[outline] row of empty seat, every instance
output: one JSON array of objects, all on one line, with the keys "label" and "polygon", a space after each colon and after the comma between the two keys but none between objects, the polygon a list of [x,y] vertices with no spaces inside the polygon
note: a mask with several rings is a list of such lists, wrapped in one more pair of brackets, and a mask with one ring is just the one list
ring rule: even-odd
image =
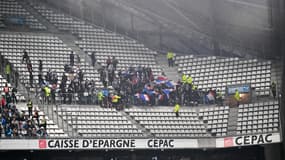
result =
[{"label": "row of empty seat", "polygon": [[109,138],[141,137],[145,137],[145,134],[134,124],[126,117],[119,112],[112,108],[102,108],[94,106],[77,107],[75,106],[62,106],[62,108],[58,109],[58,113],[68,124],[72,126],[72,128],[76,130],[79,136],[86,137]]},{"label": "row of empty seat", "polygon": [[103,66],[106,66],[106,61],[108,57],[116,57],[119,61],[117,69],[119,70],[124,69],[131,66],[138,67],[136,66],[148,67],[152,68],[154,75],[161,75],[161,68],[156,64],[155,59],[156,52],[152,51],[147,48],[142,44],[140,44],[133,40],[124,37],[115,33],[113,33],[86,23],[78,19],[64,14],[54,10],[42,4],[37,4],[31,3],[32,6],[43,16],[51,23],[55,25],[59,30],[69,31],[80,38],[80,40],[75,42],[81,49],[90,55],[93,52],[95,52],[97,61],[99,63]]},{"label": "row of empty seat", "polygon": [[186,56],[178,56],[175,61],[179,68],[178,70],[184,74],[192,76],[194,82],[200,89],[207,90],[214,88],[222,90],[223,93],[225,93],[226,86],[231,85],[246,84],[250,84],[252,88],[255,88],[256,94],[262,96],[270,94],[271,72],[271,61],[263,61],[255,59],[245,60],[247,59],[233,58],[224,58],[212,56],[206,57],[196,57],[192,55],[188,55]]},{"label": "row of empty seat", "polygon": [[21,4],[15,0],[1,0],[0,3],[0,19],[1,23],[0,24],[0,29],[1,27],[3,28],[5,27],[4,22],[7,21],[13,21],[14,23],[16,22],[19,24],[25,24],[29,26],[29,28],[34,29],[40,30],[44,30],[48,29],[42,24],[32,15],[24,8],[23,8]]},{"label": "row of empty seat", "polygon": [[[29,34],[25,33],[11,34],[4,33],[0,35],[0,52],[13,64],[20,73],[20,79],[28,88],[30,85],[29,78],[29,74],[25,63],[22,63],[23,50],[26,50],[31,60],[33,66],[34,84],[38,83],[38,73],[39,75],[38,67],[39,63],[38,60],[42,60],[43,64],[43,72],[45,73],[49,70],[56,72],[60,80],[64,70],[64,64],[70,64],[69,54],[71,53],[71,49],[66,46],[58,37],[47,35],[41,35]],[[102,88],[102,84],[99,80],[99,75],[97,71],[91,66],[86,63],[83,58],[80,64],[82,70],[85,75],[85,79],[94,80],[98,88]]]},{"label": "row of empty seat", "polygon": [[245,104],[239,105],[238,114],[237,130],[237,134],[265,133],[270,132],[275,132],[279,131],[279,106],[278,101],[272,101],[268,102],[260,102],[249,104]]},{"label": "row of empty seat", "polygon": [[144,109],[132,108],[124,110],[139,123],[142,125],[157,137],[202,137],[219,136],[223,136],[227,135],[227,128],[229,111],[229,107],[217,107],[206,109],[190,109],[182,108],[177,118],[174,114],[172,108],[162,108],[156,109]]}]

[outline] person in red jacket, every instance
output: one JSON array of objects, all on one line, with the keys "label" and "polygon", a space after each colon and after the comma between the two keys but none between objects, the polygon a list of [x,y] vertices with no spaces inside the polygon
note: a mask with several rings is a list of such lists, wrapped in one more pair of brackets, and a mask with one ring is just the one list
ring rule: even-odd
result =
[{"label": "person in red jacket", "polygon": [[5,88],[4,86],[3,91],[6,95],[9,94],[9,90],[10,91],[7,83],[5,83]]},{"label": "person in red jacket", "polygon": [[6,96],[2,95],[1,103],[1,107],[4,108],[6,106],[6,102],[5,97]]}]

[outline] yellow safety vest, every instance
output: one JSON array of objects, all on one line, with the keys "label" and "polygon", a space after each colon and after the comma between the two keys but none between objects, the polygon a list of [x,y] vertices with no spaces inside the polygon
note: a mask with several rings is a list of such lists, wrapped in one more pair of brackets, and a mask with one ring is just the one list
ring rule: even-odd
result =
[{"label": "yellow safety vest", "polygon": [[174,56],[172,52],[168,52],[167,55],[167,59],[173,59]]},{"label": "yellow safety vest", "polygon": [[104,96],[102,92],[99,92],[97,96],[98,96],[98,100],[101,101],[103,100]]},{"label": "yellow safety vest", "polygon": [[6,74],[10,74],[11,72],[11,67],[8,63],[5,68],[5,72]]},{"label": "yellow safety vest", "polygon": [[121,97],[116,95],[115,94],[112,98],[112,102],[115,103],[117,103]]},{"label": "yellow safety vest", "polygon": [[186,83],[188,76],[184,74],[183,73],[182,79],[182,83]]},{"label": "yellow safety vest", "polygon": [[236,91],[234,97],[237,101],[240,101],[240,95],[238,91]]},{"label": "yellow safety vest", "polygon": [[190,75],[187,79],[187,83],[190,84],[192,84],[193,80],[191,76]]},{"label": "yellow safety vest", "polygon": [[29,101],[27,104],[28,108],[31,108],[33,106],[32,101]]},{"label": "yellow safety vest", "polygon": [[197,90],[197,86],[193,85],[192,86],[192,90]]},{"label": "yellow safety vest", "polygon": [[174,112],[179,112],[180,108],[180,105],[178,104],[176,104],[174,108]]},{"label": "yellow safety vest", "polygon": [[51,93],[51,89],[49,87],[45,87],[44,89],[45,93],[45,96],[48,97],[49,97]]}]

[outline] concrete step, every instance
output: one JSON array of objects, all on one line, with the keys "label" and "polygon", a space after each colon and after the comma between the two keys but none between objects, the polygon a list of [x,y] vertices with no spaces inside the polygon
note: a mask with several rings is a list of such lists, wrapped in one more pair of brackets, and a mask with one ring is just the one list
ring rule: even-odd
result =
[{"label": "concrete step", "polygon": [[131,124],[135,124],[136,125],[138,129],[142,130],[146,137],[153,137],[155,136],[151,133],[144,127],[132,118],[130,115],[123,111],[121,111],[119,112],[129,120],[133,123]]},{"label": "concrete step", "polygon": [[236,107],[232,108],[231,107],[229,113],[228,126],[228,135],[231,136],[236,135],[237,124],[238,114],[238,108]]},{"label": "concrete step", "polygon": [[170,67],[168,66],[168,62],[166,56],[167,55],[162,54],[158,54],[156,57],[157,64],[161,66],[162,70],[166,76],[167,76],[169,80],[171,80],[175,81],[175,82],[179,80],[181,76],[178,72],[178,68],[174,66],[175,67]]},{"label": "concrete step", "polygon": [[45,26],[47,27],[47,31],[51,33],[59,33],[59,30],[44,17],[39,14],[36,9],[35,9],[30,5],[28,1],[16,1],[18,2],[32,15],[41,23]]},{"label": "concrete step", "polygon": [[[77,39],[78,38],[72,35],[66,34],[59,34],[57,35],[67,46],[67,47],[71,48],[75,53],[77,55],[79,55],[80,59],[84,61],[89,65],[91,66],[92,62],[91,63],[91,58],[82,50],[75,44],[75,42]],[[96,62],[96,66],[95,64],[94,70],[97,70],[102,66],[97,63]]]}]

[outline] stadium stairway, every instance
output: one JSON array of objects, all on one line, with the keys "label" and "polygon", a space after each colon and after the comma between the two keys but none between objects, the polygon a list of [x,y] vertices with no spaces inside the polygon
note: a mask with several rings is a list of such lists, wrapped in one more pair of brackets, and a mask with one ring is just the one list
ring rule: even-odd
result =
[{"label": "stadium stairway", "polygon": [[179,72],[178,74],[178,69],[175,65],[174,63],[174,67],[170,67],[168,66],[168,62],[165,54],[159,54],[156,56],[156,60],[158,64],[159,65],[160,65],[162,69],[162,72],[164,72],[166,76],[170,80],[174,80],[172,81],[177,82],[180,78],[181,76]]},{"label": "stadium stairway", "polygon": [[[88,63],[90,67],[92,67],[91,63],[92,65],[91,59],[88,55],[84,53],[84,51],[79,48],[74,42],[79,39],[76,38],[76,37],[70,34],[58,34],[58,36],[64,43],[65,44],[75,52],[75,55],[79,55],[80,59],[81,59],[81,63],[83,62],[87,62],[87,65]],[[97,62],[94,68],[96,70],[100,68],[101,67]]]},{"label": "stadium stairway", "polygon": [[138,128],[139,129],[140,129],[144,132],[142,133],[148,137],[152,137],[155,135],[152,134],[144,127],[136,121],[134,120],[136,119],[134,119],[129,115],[125,112],[124,111],[120,111],[122,115],[126,117],[126,118],[132,122],[132,124],[136,125]]},{"label": "stadium stairway", "polygon": [[272,82],[276,82],[277,84],[277,90],[280,94],[281,89],[282,85],[281,87],[282,81],[282,69],[283,67],[281,61],[272,61],[271,76],[271,78]]},{"label": "stadium stairway", "polygon": [[76,131],[72,129],[72,126],[68,125],[67,121],[66,121],[61,117],[63,116],[59,116],[59,112],[63,112],[60,110],[63,109],[63,108],[57,105],[53,105],[39,104],[39,107],[43,110],[45,114],[51,118],[57,124],[59,128],[63,129],[64,133],[65,133],[70,137],[75,137],[77,136]]},{"label": "stadium stairway", "polygon": [[[32,7],[32,6],[28,4],[30,2],[26,1],[19,1],[20,4],[36,18],[44,25],[47,27],[47,31],[50,33],[56,34],[59,38],[60,39],[67,45],[67,47],[71,48],[76,54],[80,56],[81,60],[86,60],[84,61],[89,63],[87,64],[91,64],[91,60],[76,44],[75,46],[75,41],[78,40],[76,37],[69,33],[67,33],[65,34],[60,31],[44,17],[36,11],[36,9]],[[97,64],[96,63],[95,69],[97,69],[101,66]]]},{"label": "stadium stairway", "polygon": [[43,17],[39,14],[37,14],[37,11],[32,7],[28,4],[28,1],[16,1],[20,4],[32,15],[42,24],[47,27],[47,31],[50,33],[59,33],[58,29],[52,25]]},{"label": "stadium stairway", "polygon": [[232,136],[236,135],[237,128],[238,112],[238,108],[236,107],[232,107],[234,108],[230,108],[229,116],[228,125],[228,136]]},{"label": "stadium stairway", "polygon": [[[55,120],[55,115],[49,114],[48,109],[51,109],[51,107],[45,106],[45,109],[43,106],[35,105],[34,103],[34,109],[37,109],[39,111],[40,119],[42,118],[42,115],[46,115],[45,116],[47,120],[47,130],[49,137],[55,137],[59,138],[59,137],[63,138],[67,138],[68,136],[65,131],[64,131],[60,125],[62,124]],[[28,112],[27,108],[26,103],[18,103],[17,105],[17,109],[21,111],[25,111],[26,114],[28,114]]]}]

